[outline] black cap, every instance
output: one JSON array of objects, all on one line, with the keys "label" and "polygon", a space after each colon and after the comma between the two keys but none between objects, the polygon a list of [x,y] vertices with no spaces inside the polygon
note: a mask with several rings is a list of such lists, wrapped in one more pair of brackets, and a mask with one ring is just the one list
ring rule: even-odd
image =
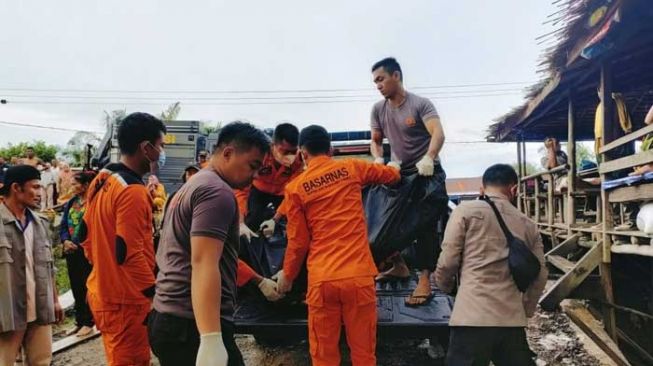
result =
[{"label": "black cap", "polygon": [[304,146],[309,143],[314,142],[323,142],[330,143],[331,139],[330,135],[324,127],[317,125],[311,125],[301,130],[299,138],[299,145]]},{"label": "black cap", "polygon": [[189,170],[196,170],[196,172],[198,172],[202,169],[199,166],[193,163],[187,165],[182,174],[181,173],[181,178],[182,182],[186,182],[185,178],[186,174]]},{"label": "black cap", "polygon": [[29,181],[34,180],[41,180],[40,172],[35,168],[29,165],[18,165],[5,170],[3,185],[0,189],[0,195],[6,195],[10,188],[13,183],[23,184]]}]

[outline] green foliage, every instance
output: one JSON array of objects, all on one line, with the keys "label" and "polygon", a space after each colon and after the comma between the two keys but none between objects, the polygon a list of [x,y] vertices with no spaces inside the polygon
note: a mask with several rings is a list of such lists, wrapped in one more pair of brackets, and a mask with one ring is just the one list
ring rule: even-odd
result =
[{"label": "green foliage", "polygon": [[207,135],[211,133],[219,131],[221,127],[222,123],[222,122],[201,121],[200,122],[200,133]]},{"label": "green foliage", "polygon": [[100,140],[98,136],[90,132],[82,131],[77,131],[68,142],[65,149],[63,150],[62,155],[70,162],[71,166],[83,166],[86,161],[86,145],[97,146]]},{"label": "green foliage", "polygon": [[166,110],[161,113],[160,112],[159,118],[163,120],[164,121],[172,121],[176,120],[179,114],[181,109],[180,102],[176,102],[172,104],[166,109]]},{"label": "green foliage", "polygon": [[577,143],[575,148],[576,148],[575,154],[576,156],[576,160],[577,164],[584,160],[592,161],[596,162],[596,157],[592,147],[588,147],[588,145],[584,143]]},{"label": "green foliage", "polygon": [[37,157],[41,159],[45,162],[48,162],[55,158],[58,150],[58,147],[54,145],[49,145],[42,141],[35,141],[31,143],[23,142],[16,144],[9,143],[6,147],[0,149],[0,156],[4,157],[7,160],[14,156],[20,158],[25,157],[25,151],[27,147],[32,147],[34,150]]}]

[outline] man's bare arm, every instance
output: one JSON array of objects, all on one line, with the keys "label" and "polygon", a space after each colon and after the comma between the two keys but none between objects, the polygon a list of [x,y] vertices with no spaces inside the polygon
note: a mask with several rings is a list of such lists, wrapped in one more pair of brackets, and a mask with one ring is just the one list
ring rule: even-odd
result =
[{"label": "man's bare arm", "polygon": [[371,155],[375,158],[375,160],[379,159],[383,159],[383,140],[384,136],[382,131],[379,129],[372,129],[371,133],[372,135],[371,143],[370,148]]},{"label": "man's bare arm", "polygon": [[214,238],[203,236],[193,236],[191,239],[191,264],[192,268],[191,281],[192,306],[198,329],[200,334],[205,334],[217,332],[221,332],[220,317],[221,294],[222,290],[221,285],[221,276],[219,268],[219,263],[223,250],[224,242]]},{"label": "man's bare arm", "polygon": [[431,136],[431,138],[427,154],[430,158],[434,159],[439,156],[439,154],[443,146],[445,139],[443,128],[439,117],[433,117],[424,121],[424,125]]}]

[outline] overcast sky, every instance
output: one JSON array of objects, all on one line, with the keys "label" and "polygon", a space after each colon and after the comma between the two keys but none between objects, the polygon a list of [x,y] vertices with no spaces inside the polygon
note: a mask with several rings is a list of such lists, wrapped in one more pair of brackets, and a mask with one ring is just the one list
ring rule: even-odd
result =
[{"label": "overcast sky", "polygon": [[[403,66],[406,89],[430,97],[440,114],[447,138],[442,156],[444,167],[450,177],[479,176],[490,163],[516,161],[515,145],[456,143],[482,140],[491,121],[522,102],[522,88],[537,80],[536,67],[541,48],[534,39],[550,30],[542,24],[554,10],[549,1],[500,0],[422,1],[189,1],[24,1],[0,0],[0,99],[8,99],[8,104],[0,105],[0,121],[50,126],[60,130],[50,130],[0,125],[0,144],[38,139],[64,145],[76,129],[101,132],[103,110],[122,109],[158,113],[174,100],[182,100],[180,119],[223,121],[244,119],[263,127],[273,127],[278,121],[290,121],[302,127],[316,122],[333,131],[369,129],[369,114],[373,101],[380,98],[371,80],[370,66],[385,56],[395,56]],[[535,158],[537,146],[531,146],[529,156]],[[253,93],[217,93],[223,91],[248,91]]]}]

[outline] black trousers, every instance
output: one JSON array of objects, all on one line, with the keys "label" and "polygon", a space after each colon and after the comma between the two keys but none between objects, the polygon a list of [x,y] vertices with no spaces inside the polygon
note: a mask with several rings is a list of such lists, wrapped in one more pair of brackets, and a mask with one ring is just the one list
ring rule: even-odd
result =
[{"label": "black trousers", "polygon": [[[200,336],[195,321],[196,320],[183,318],[168,314],[160,313],[153,309],[148,316],[148,334],[149,342],[153,352],[158,359],[161,366],[194,366],[195,364],[200,342]],[[221,321],[221,330],[224,344],[228,354],[228,366],[244,366],[244,362],[241,354],[234,340],[234,332],[235,328],[232,322]]]},{"label": "black trousers", "polygon": [[87,291],[86,282],[91,271],[92,267],[84,255],[83,249],[80,247],[75,251],[65,255],[71,288],[75,302],[74,306],[76,326],[85,326],[94,327],[94,322],[93,317],[89,306],[87,302]]},{"label": "black trousers", "polygon": [[526,337],[525,328],[521,327],[460,327],[452,326],[450,330],[450,339],[446,362],[447,366],[488,366],[491,360],[495,366],[524,366],[535,365],[534,359],[535,355],[530,349]]},{"label": "black trousers", "polygon": [[[284,197],[281,195],[274,195],[263,192],[259,190],[255,187],[251,186],[247,204],[247,215],[245,218],[245,222],[249,228],[255,232],[259,230],[260,226],[263,222],[272,218],[276,210],[282,202]],[[268,207],[271,203],[274,209]]]},{"label": "black trousers", "polygon": [[[448,200],[441,199],[428,208],[428,217],[432,217],[432,221],[418,229],[416,232],[415,253],[415,269],[420,270],[427,270],[434,273],[441,249],[441,245],[439,229],[440,220],[446,212],[448,206]],[[441,186],[439,194],[446,197],[446,174],[441,165],[437,164],[434,168],[434,175],[431,177],[419,177],[419,179],[436,179]]]}]

